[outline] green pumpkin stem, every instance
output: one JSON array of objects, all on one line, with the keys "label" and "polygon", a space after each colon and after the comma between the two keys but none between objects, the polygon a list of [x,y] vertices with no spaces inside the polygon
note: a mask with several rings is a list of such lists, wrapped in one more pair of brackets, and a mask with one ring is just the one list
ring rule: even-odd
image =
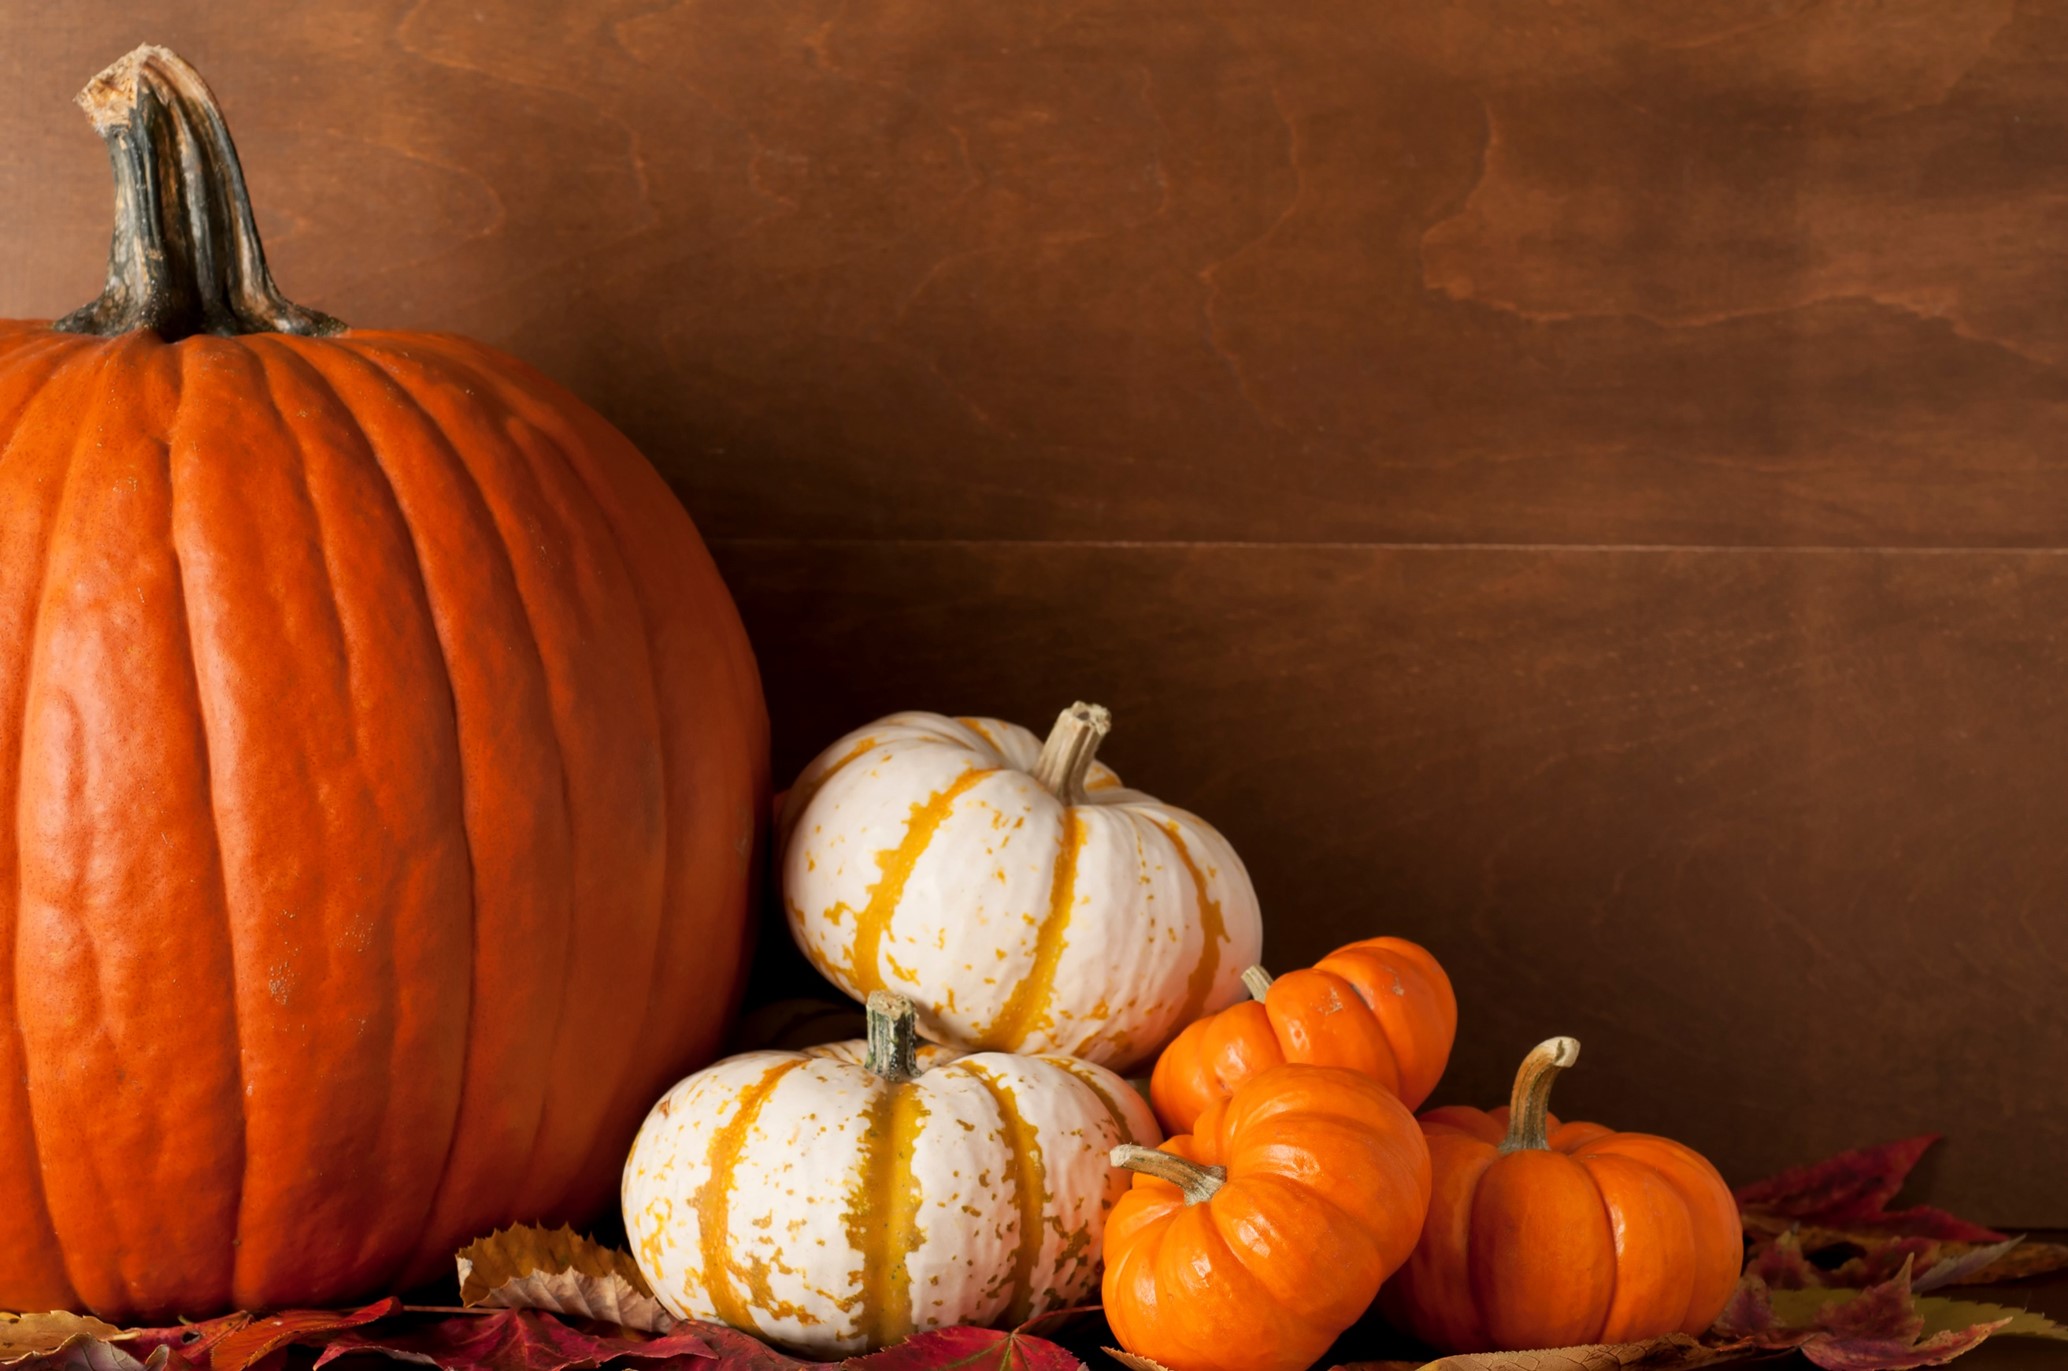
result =
[{"label": "green pumpkin stem", "polygon": [[343,330],[342,322],[295,304],[280,294],[267,267],[234,144],[212,92],[191,65],[164,48],[145,44],[101,72],[77,98],[109,150],[116,187],[116,214],[106,284],[99,298],[52,325],[60,331],[110,337],[149,328],[168,342],[199,334],[226,336],[265,332],[323,336]]},{"label": "green pumpkin stem", "polygon": [[1507,1133],[1498,1150],[1504,1154],[1521,1150],[1548,1150],[1548,1104],[1552,1086],[1561,1071],[1574,1065],[1579,1057],[1580,1043],[1572,1037],[1555,1037],[1534,1047],[1519,1067],[1511,1095]]},{"label": "green pumpkin stem", "polygon": [[867,1033],[866,1068],[892,1084],[910,1080],[919,1074],[916,1065],[916,1020],[914,1006],[906,998],[884,991],[873,991],[868,997],[866,1005]]},{"label": "green pumpkin stem", "polygon": [[1110,1164],[1127,1170],[1153,1176],[1175,1185],[1183,1192],[1187,1205],[1207,1202],[1227,1181],[1224,1167],[1196,1163],[1164,1151],[1131,1143],[1117,1146],[1109,1153]]},{"label": "green pumpkin stem", "polygon": [[1111,714],[1102,706],[1077,702],[1060,714],[1043,747],[1032,773],[1035,780],[1053,793],[1066,804],[1079,804],[1085,801],[1085,781],[1100,744],[1111,728]]}]

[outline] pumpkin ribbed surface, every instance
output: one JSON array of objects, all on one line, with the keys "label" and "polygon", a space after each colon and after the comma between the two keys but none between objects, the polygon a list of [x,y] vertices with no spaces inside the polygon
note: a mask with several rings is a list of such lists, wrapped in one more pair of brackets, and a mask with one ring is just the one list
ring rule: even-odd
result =
[{"label": "pumpkin ribbed surface", "polygon": [[439,1272],[457,1245],[511,1219],[582,1218],[606,1198],[618,1158],[654,1094],[716,1047],[739,974],[752,849],[765,789],[765,724],[753,662],[734,610],[684,512],[631,444],[578,401],[516,361],[455,338],[390,333],[94,338],[13,322],[0,327],[0,783],[12,803],[0,840],[0,1308],[88,1307],[115,1319],[330,1303]]},{"label": "pumpkin ribbed surface", "polygon": [[1419,945],[1397,937],[1376,937],[1341,947],[1316,963],[1270,980],[1263,996],[1187,1025],[1158,1059],[1152,1077],[1152,1097],[1161,1123],[1172,1132],[1189,1132],[1206,1106],[1269,1067],[1288,1061],[1343,1067],[1375,1078],[1413,1110],[1433,1091],[1448,1061],[1457,1022],[1456,1000],[1447,975],[1433,956]]},{"label": "pumpkin ribbed surface", "polygon": [[1155,1155],[1114,1158],[1138,1172],[1107,1227],[1101,1301],[1121,1346],[1176,1371],[1305,1371],[1370,1304],[1375,1293],[1413,1248],[1431,1198],[1429,1152],[1412,1115],[1393,1093],[1368,1076],[1335,1067],[1295,1063],[1269,1067],[1205,1108],[1195,1134],[1174,1136]]},{"label": "pumpkin ribbed surface", "polygon": [[662,1303],[679,1316],[718,1320],[812,1355],[826,1356],[882,1347],[924,1328],[965,1323],[1010,1325],[1082,1299],[1096,1284],[1105,1216],[1127,1185],[1127,1175],[1107,1163],[1113,1145],[1160,1137],[1146,1103],[1118,1077],[1094,1065],[1065,1058],[921,1048],[911,1080],[889,1081],[865,1067],[861,1042],[790,1052],[757,1052],[726,1059],[679,1084],[656,1104],[626,1163],[622,1196],[626,1227],[637,1260]]},{"label": "pumpkin ribbed surface", "polygon": [[1513,1105],[1489,1111],[1454,1105],[1429,1111],[1419,1120],[1432,1158],[1434,1185],[1427,1221],[1413,1255],[1379,1295],[1388,1320],[1443,1352],[1471,1352],[1641,1341],[1674,1332],[1698,1335],[1710,1327],[1737,1284],[1743,1254],[1740,1218],[1731,1192],[1711,1163],[1685,1144],[1655,1135],[1617,1132],[1593,1122],[1560,1122],[1544,1108],[1552,1076],[1578,1058],[1578,1043],[1563,1038],[1541,1045],[1523,1064]]},{"label": "pumpkin ribbed surface", "polygon": [[1043,744],[1027,729],[1002,721],[914,712],[889,716],[832,744],[802,774],[785,805],[782,877],[792,934],[818,969],[857,998],[885,989],[913,999],[925,1037],[980,1050],[1059,1052],[1123,1070],[1150,1057],[1183,1025],[1242,997],[1240,974],[1260,954],[1261,924],[1256,898],[1239,858],[1221,835],[1196,816],[1124,787],[1104,764],[1091,764],[1081,799],[1068,803],[1032,777]]}]

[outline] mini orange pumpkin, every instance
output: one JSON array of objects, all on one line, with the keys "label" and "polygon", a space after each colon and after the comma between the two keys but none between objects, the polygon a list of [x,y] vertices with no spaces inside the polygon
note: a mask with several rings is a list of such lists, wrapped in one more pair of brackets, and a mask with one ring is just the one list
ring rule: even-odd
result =
[{"label": "mini orange pumpkin", "polygon": [[1743,1246],[1737,1208],[1722,1178],[1707,1160],[1681,1143],[1647,1134],[1621,1133],[1593,1123],[1559,1123],[1547,1110],[1551,1081],[1578,1058],[1578,1041],[1554,1037],[1531,1051],[1518,1072],[1509,1107],[1488,1112],[1459,1106],[1430,1110],[1420,1119],[1433,1157],[1434,1187],[1428,1220],[1414,1254],[1380,1294],[1381,1308],[1394,1324],[1445,1353],[1633,1342],[1678,1331],[1698,1335],[1714,1321],[1738,1280]]},{"label": "mini orange pumpkin", "polygon": [[1283,1063],[1258,1074],[1201,1114],[1197,1134],[1169,1139],[1160,1151],[1137,1146],[1114,1148],[1113,1163],[1138,1173],[1108,1219],[1104,1241],[1103,1304],[1111,1326],[1125,1348],[1177,1371],[1296,1371],[1309,1365],[1368,1307],[1381,1282],[1405,1260],[1423,1223],[1432,1183],[1427,1146],[1411,1114],[1393,1093],[1368,1076],[1333,1067]]},{"label": "mini orange pumpkin", "polygon": [[1415,943],[1397,937],[1377,937],[1349,944],[1308,967],[1273,979],[1260,965],[1242,973],[1252,999],[1188,1025],[1157,1060],[1151,1083],[1151,1101],[1165,1129],[1174,1133],[1190,1131],[1206,1106],[1265,1069],[1285,1061],[1350,1068],[1381,1082],[1413,1110],[1432,1092],[1446,1065],[1456,1032],[1457,1006],[1449,979],[1434,956]]}]

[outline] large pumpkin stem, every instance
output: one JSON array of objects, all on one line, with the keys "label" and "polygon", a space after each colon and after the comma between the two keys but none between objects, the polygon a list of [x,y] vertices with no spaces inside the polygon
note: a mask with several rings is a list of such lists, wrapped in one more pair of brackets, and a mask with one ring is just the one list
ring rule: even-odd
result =
[{"label": "large pumpkin stem", "polygon": [[914,1006],[906,998],[884,991],[872,991],[866,1002],[867,1033],[866,1068],[892,1084],[910,1080],[918,1074],[916,1063],[916,1023]]},{"label": "large pumpkin stem", "polygon": [[233,335],[266,332],[327,336],[346,327],[335,319],[296,305],[281,295],[268,272],[234,144],[208,85],[190,65],[163,47],[138,47],[97,76],[77,98],[108,147],[116,184],[116,214],[106,286],[98,299],[53,324],[57,330],[110,337],[147,327],[169,342],[195,334]]},{"label": "large pumpkin stem", "polygon": [[1167,1152],[1135,1144],[1122,1144],[1110,1150],[1109,1159],[1114,1166],[1156,1177],[1177,1186],[1183,1191],[1187,1205],[1201,1203],[1210,1199],[1226,1182],[1226,1168],[1196,1163]]},{"label": "large pumpkin stem", "polygon": [[1085,801],[1085,780],[1101,742],[1111,728],[1111,714],[1102,706],[1077,702],[1061,713],[1045,743],[1032,773],[1035,780],[1054,793],[1066,804],[1079,804]]},{"label": "large pumpkin stem", "polygon": [[1518,1070],[1511,1095],[1508,1131],[1498,1148],[1502,1154],[1522,1150],[1546,1150],[1548,1146],[1547,1114],[1551,1088],[1559,1073],[1577,1062],[1580,1049],[1579,1041],[1570,1037],[1557,1037],[1538,1044],[1526,1057]]}]

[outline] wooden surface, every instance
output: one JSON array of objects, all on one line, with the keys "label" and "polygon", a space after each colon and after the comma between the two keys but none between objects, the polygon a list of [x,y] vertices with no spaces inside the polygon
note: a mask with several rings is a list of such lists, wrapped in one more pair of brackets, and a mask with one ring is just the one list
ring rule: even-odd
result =
[{"label": "wooden surface", "polygon": [[1554,1031],[1586,1042],[1561,1108],[1687,1138],[1740,1180],[1856,1143],[1947,1130],[1925,1188],[1938,1201],[2001,1224],[2068,1223],[2068,1019],[2059,982],[2068,961],[2068,632],[2068,5],[1988,0],[1582,0],[1378,6],[1347,0],[1026,0],[1011,4],[458,0],[344,5],[78,1],[0,6],[0,315],[54,315],[95,293],[109,216],[105,163],[70,94],[103,63],[145,38],[196,60],[227,102],[283,288],[350,321],[464,331],[514,349],[578,388],[649,451],[711,536],[763,654],[783,773],[872,713],[912,705],[1044,721],[1075,697],[1115,708],[1111,761],[1131,780],[1217,820],[1251,861],[1281,966],[1389,928],[1426,940],[1456,973],[1466,1016],[1445,1098],[1492,1104],[1519,1053]]}]

